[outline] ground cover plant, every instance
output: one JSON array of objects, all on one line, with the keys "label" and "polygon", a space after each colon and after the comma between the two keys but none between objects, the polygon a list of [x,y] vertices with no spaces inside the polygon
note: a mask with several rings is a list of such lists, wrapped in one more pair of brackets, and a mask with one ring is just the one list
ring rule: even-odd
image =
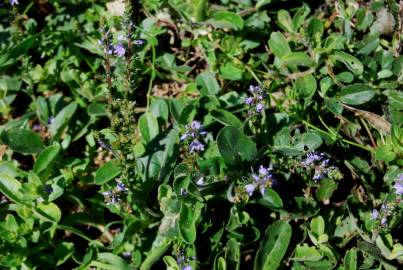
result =
[{"label": "ground cover plant", "polygon": [[178,269],[182,270],[199,269],[295,269],[401,269],[403,262],[402,229],[403,159],[403,86],[402,25],[403,3],[391,0],[353,1],[219,0],[144,0],[140,1],[44,0],[9,0],[0,2],[0,269]]}]

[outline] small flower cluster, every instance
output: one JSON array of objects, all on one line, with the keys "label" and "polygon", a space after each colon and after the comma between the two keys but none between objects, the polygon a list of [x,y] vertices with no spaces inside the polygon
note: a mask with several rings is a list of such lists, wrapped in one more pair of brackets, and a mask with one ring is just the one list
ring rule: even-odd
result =
[{"label": "small flower cluster", "polygon": [[107,205],[113,205],[119,203],[121,200],[121,196],[122,194],[127,192],[129,190],[128,189],[120,180],[116,180],[116,184],[115,188],[112,189],[107,191],[102,192],[102,194],[104,197],[105,201]]},{"label": "small flower cluster", "polygon": [[333,166],[329,166],[330,160],[326,158],[324,154],[313,151],[311,151],[301,163],[301,164],[305,169],[310,170],[314,170],[314,175],[312,179],[312,180],[316,182],[320,180],[325,177],[333,178],[337,179],[341,178],[341,174],[337,167]]},{"label": "small flower cluster", "polygon": [[245,100],[245,104],[249,106],[249,110],[247,114],[252,115],[261,113],[264,109],[265,108],[264,101],[265,96],[266,98],[266,93],[258,86],[256,86],[250,85],[249,90],[249,92],[253,95],[248,97]]},{"label": "small flower cluster", "polygon": [[[117,38],[117,43],[113,45],[107,38],[108,34],[107,32],[102,39],[98,40],[98,44],[105,47],[104,49],[104,53],[111,55],[113,54],[120,58],[125,56],[126,54],[126,49],[123,43],[124,41],[124,36],[120,35]],[[137,39],[133,41],[133,45],[134,44],[138,46],[144,45],[145,41],[141,39]]]},{"label": "small flower cluster", "polygon": [[207,133],[208,132],[204,131],[202,126],[200,122],[198,121],[192,121],[191,124],[186,126],[186,132],[181,136],[180,140],[183,141],[187,140],[191,140],[189,146],[189,151],[190,153],[194,153],[204,151],[204,144],[200,142],[200,138],[203,139],[203,138]]},{"label": "small flower cluster", "polygon": [[403,194],[403,173],[398,176],[398,177],[395,181],[395,183],[393,187],[395,191],[395,194],[398,195],[398,196]]},{"label": "small flower cluster", "polygon": [[111,55],[114,54],[119,57],[123,57],[124,56],[126,51],[124,46],[123,43],[123,39],[124,39],[122,35],[119,35],[117,39],[118,39],[118,43],[115,45],[111,45],[109,41],[110,40],[107,40],[108,33],[106,33],[104,37],[98,41],[98,44],[104,46],[104,53]]},{"label": "small flower cluster", "polygon": [[11,5],[14,5],[19,4],[18,0],[11,0],[9,1]]},{"label": "small flower cluster", "polygon": [[[191,265],[189,265],[189,257],[188,259],[185,252],[182,248],[176,256],[176,261],[179,266],[181,266],[181,270],[191,270],[193,269]],[[195,259],[193,256],[191,259]]]},{"label": "small flower cluster", "polygon": [[[371,215],[371,219],[375,221],[379,221],[382,226],[386,226],[388,221],[388,218],[392,216],[398,206],[401,199],[400,197],[395,200],[396,201],[384,202],[381,207],[380,210],[374,209],[372,211]],[[395,195],[400,196],[403,194],[403,174],[401,174],[396,178],[394,186],[393,187]]]},{"label": "small flower cluster", "polygon": [[269,169],[262,166],[260,166],[258,172],[258,174],[254,173],[250,174],[252,179],[254,181],[250,184],[245,185],[245,191],[249,194],[247,195],[252,196],[255,190],[259,189],[261,194],[264,195],[267,188],[271,187],[273,183],[273,176]]},{"label": "small flower cluster", "polygon": [[395,207],[393,203],[383,203],[379,211],[377,209],[373,209],[371,215],[371,219],[376,221],[380,221],[380,223],[382,226],[386,226],[387,225],[388,217],[390,217],[393,213],[395,209]]}]

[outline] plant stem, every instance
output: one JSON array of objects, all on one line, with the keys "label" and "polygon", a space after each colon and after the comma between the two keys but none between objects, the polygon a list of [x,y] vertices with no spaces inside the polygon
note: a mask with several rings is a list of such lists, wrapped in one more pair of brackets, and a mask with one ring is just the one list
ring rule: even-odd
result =
[{"label": "plant stem", "polygon": [[147,110],[148,110],[150,103],[150,99],[151,93],[153,82],[155,75],[155,65],[156,51],[154,46],[152,46],[152,68],[151,77],[149,83],[147,94]]}]

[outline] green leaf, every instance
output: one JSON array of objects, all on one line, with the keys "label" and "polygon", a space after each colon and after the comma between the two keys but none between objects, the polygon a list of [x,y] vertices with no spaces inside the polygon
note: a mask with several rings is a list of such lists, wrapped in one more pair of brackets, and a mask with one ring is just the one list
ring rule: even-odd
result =
[{"label": "green leaf", "polygon": [[292,21],[293,25],[293,29],[298,30],[304,22],[306,18],[310,12],[311,11],[308,5],[304,4],[299,8],[298,9],[294,15]]},{"label": "green leaf", "polygon": [[195,117],[197,113],[196,107],[195,106],[190,104],[185,107],[184,108],[182,112],[180,117],[180,121],[179,122],[184,125],[189,123],[194,120]]},{"label": "green leaf", "polygon": [[288,32],[292,32],[291,33],[295,31],[294,27],[293,22],[289,13],[289,12],[283,9],[280,9],[277,14],[278,24],[282,29]]},{"label": "green leaf", "polygon": [[40,136],[36,133],[28,129],[11,128],[13,129],[5,130],[1,133],[1,139],[3,143],[9,146],[12,150],[20,153],[29,154],[35,154],[41,152],[43,148],[43,143]]},{"label": "green leaf", "polygon": [[275,56],[281,59],[285,56],[291,53],[292,53],[291,49],[287,41],[284,36],[281,32],[272,32],[270,38],[268,42],[270,50],[272,51]]},{"label": "green leaf", "polygon": [[180,122],[180,118],[183,110],[186,104],[186,100],[182,98],[181,99],[177,99],[173,98],[169,100],[169,109],[172,116],[176,121]]},{"label": "green leaf", "polygon": [[44,219],[44,220],[56,223],[60,221],[62,215],[61,211],[57,205],[51,202],[47,202],[49,203],[39,203],[36,207],[34,212],[36,213],[38,217]]},{"label": "green leaf", "polygon": [[282,208],[283,207],[283,203],[280,196],[277,193],[277,192],[272,189],[266,189],[264,195],[263,194],[262,198],[258,199],[258,203],[268,207],[274,210],[277,210]]},{"label": "green leaf", "polygon": [[231,238],[228,241],[226,249],[225,256],[226,263],[229,269],[239,270],[241,261],[240,260],[241,256],[240,245],[235,239]]},{"label": "green leaf", "polygon": [[363,65],[360,60],[359,60],[355,57],[347,53],[340,51],[335,51],[330,57],[331,60],[336,61],[342,62],[350,71],[357,75],[359,75],[363,73]]},{"label": "green leaf", "polygon": [[242,18],[242,17],[235,13],[226,11],[217,11],[219,12],[215,12],[210,19],[206,21],[217,28],[225,28],[237,30],[242,30],[244,26],[244,22]]},{"label": "green leaf", "polygon": [[295,149],[297,149],[301,151],[305,151],[307,150],[311,151],[316,149],[320,147],[321,146],[323,142],[322,139],[317,133],[313,132],[309,132],[302,134],[298,139],[297,137],[297,141],[295,144]]},{"label": "green leaf", "polygon": [[330,199],[333,194],[333,192],[337,189],[338,185],[336,182],[330,179],[322,179],[320,182],[319,188],[316,191],[316,197],[320,200],[324,202],[326,202]]},{"label": "green leaf", "polygon": [[0,175],[0,190],[6,197],[15,202],[19,203],[23,203],[24,199],[24,194],[20,191],[21,189],[21,183],[12,177],[11,177],[3,172],[1,172]]},{"label": "green leaf", "polygon": [[375,153],[375,159],[378,160],[382,160],[386,162],[390,162],[394,160],[396,158],[396,154],[391,147],[392,146],[386,145],[382,145],[378,147]]},{"label": "green leaf", "polygon": [[93,116],[106,116],[105,105],[100,103],[93,102],[87,107],[87,111],[88,115]]},{"label": "green leaf", "polygon": [[305,243],[301,246],[302,245],[297,245],[293,259],[293,260],[298,261],[318,261],[322,259],[323,257],[323,255],[314,247],[310,247],[306,244]]},{"label": "green leaf", "polygon": [[375,96],[375,92],[373,88],[370,86],[366,84],[353,84],[343,88],[338,96],[338,99],[342,102],[349,105],[360,105],[365,103],[369,101]]},{"label": "green leaf", "polygon": [[242,127],[242,123],[240,119],[230,112],[227,111],[222,109],[217,109],[210,112],[210,114],[219,122],[223,124],[228,126],[232,126],[237,128],[241,128]]},{"label": "green leaf", "polygon": [[34,45],[35,40],[37,37],[33,35],[27,38],[15,46],[6,50],[3,50],[0,54],[0,72],[7,70],[12,65],[17,62],[20,57],[21,56],[26,55],[28,50]]},{"label": "green leaf", "polygon": [[298,78],[295,83],[295,86],[298,93],[301,98],[311,99],[315,93],[315,92],[317,88],[317,83],[315,78],[313,75],[309,74],[309,75],[301,77]]},{"label": "green leaf", "polygon": [[308,67],[312,67],[316,66],[316,62],[309,57],[306,53],[302,52],[293,52],[286,55],[282,58],[283,64],[285,66],[295,65],[300,66]]},{"label": "green leaf", "polygon": [[355,249],[351,249],[346,252],[344,259],[344,266],[345,270],[357,270],[357,250]]},{"label": "green leaf", "polygon": [[43,150],[38,157],[33,167],[34,172],[38,174],[47,169],[52,162],[54,161],[58,154],[60,150],[60,145],[56,145],[50,146]]},{"label": "green leaf", "polygon": [[226,62],[225,64],[220,67],[220,73],[223,79],[231,80],[238,81],[236,80],[241,80],[243,76],[243,69],[240,67],[231,62]]},{"label": "green leaf", "polygon": [[322,36],[324,31],[324,27],[322,22],[321,20],[317,18],[313,18],[310,22],[308,26],[308,34],[312,36],[313,36],[317,35]]},{"label": "green leaf", "polygon": [[318,237],[325,233],[325,224],[324,220],[322,216],[318,216],[318,217],[312,219],[310,225],[311,232],[315,234],[314,235]]},{"label": "green leaf", "polygon": [[69,258],[73,255],[75,249],[74,248],[74,244],[70,242],[60,242],[56,247],[54,252],[54,256],[56,260],[56,265],[58,266],[62,264]]},{"label": "green leaf", "polygon": [[154,99],[151,104],[150,109],[151,112],[156,119],[157,117],[157,120],[162,119],[163,119],[165,123],[168,119],[169,115],[169,109],[167,103],[164,99]]},{"label": "green leaf", "polygon": [[152,179],[156,179],[158,181],[167,181],[176,163],[177,157],[179,154],[179,136],[177,131],[172,130],[168,133],[164,133],[159,135],[152,143],[147,146],[150,152],[147,156],[137,159],[137,163],[140,173],[142,177],[143,181],[152,181]]},{"label": "green leaf", "polygon": [[119,166],[117,161],[115,160],[111,160],[105,164],[97,170],[95,175],[94,182],[99,185],[106,183],[111,180],[118,176],[122,171],[121,167]]},{"label": "green leaf", "polygon": [[148,143],[149,142],[159,134],[159,127],[157,119],[149,112],[147,112],[140,116],[140,117],[138,121],[138,124],[140,132],[144,141]]},{"label": "green leaf", "polygon": [[69,122],[75,112],[77,108],[77,104],[78,103],[75,102],[71,103],[65,107],[57,114],[49,128],[52,137],[56,140],[61,136],[61,134]]},{"label": "green leaf", "polygon": [[224,160],[227,165],[232,166],[240,165],[241,163],[246,161],[249,162],[253,161],[257,153],[256,144],[236,127],[229,126],[224,128],[217,134],[217,143],[219,151]]},{"label": "green leaf", "polygon": [[341,115],[343,111],[343,106],[341,102],[334,98],[326,98],[324,101],[324,103],[327,109],[331,112],[337,115]]},{"label": "green leaf", "polygon": [[179,221],[179,230],[180,234],[185,242],[188,244],[193,244],[196,239],[196,223],[200,217],[202,208],[203,208],[203,204],[199,202],[193,204],[183,202],[182,205],[180,212]]},{"label": "green leaf", "polygon": [[283,258],[286,252],[291,238],[292,230],[291,226],[287,222],[283,221],[277,221],[267,228],[265,235],[263,239],[257,252],[254,264],[254,270],[272,270],[277,269],[280,265]]},{"label": "green leaf", "polygon": [[342,72],[336,75],[336,79],[339,81],[343,82],[344,83],[349,83],[353,82],[354,78],[354,76],[351,72],[345,71],[346,72]]},{"label": "green leaf", "polygon": [[197,76],[196,79],[197,86],[199,87],[200,92],[203,96],[208,95],[215,95],[219,93],[220,89],[220,87],[215,77],[211,72],[205,71]]},{"label": "green leaf", "polygon": [[103,252],[105,253],[98,253],[97,259],[96,260],[91,262],[89,266],[93,266],[97,268],[108,270],[131,270],[132,268],[126,263],[124,259],[112,253]]}]

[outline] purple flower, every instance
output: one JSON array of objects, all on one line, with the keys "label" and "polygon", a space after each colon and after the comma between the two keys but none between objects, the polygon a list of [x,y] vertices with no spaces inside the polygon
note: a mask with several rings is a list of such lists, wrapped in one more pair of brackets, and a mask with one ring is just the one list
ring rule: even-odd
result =
[{"label": "purple flower", "polygon": [[261,165],[259,168],[259,174],[261,174],[261,175],[265,176],[269,174],[269,170]]},{"label": "purple flower", "polygon": [[254,173],[251,174],[252,180],[253,178],[253,183],[251,184],[247,184],[245,187],[246,192],[251,196],[256,188],[259,188],[261,194],[264,195],[267,187],[271,187],[272,186],[273,178],[272,173],[271,175],[270,169],[264,167],[263,165],[259,166],[258,174]]},{"label": "purple flower", "polygon": [[55,118],[52,116],[51,115],[48,119],[48,125],[51,125],[54,121]]},{"label": "purple flower", "polygon": [[395,194],[398,195],[402,195],[403,193],[403,183],[399,182],[397,182],[397,184],[396,182],[394,186],[395,190]]},{"label": "purple flower", "polygon": [[43,188],[43,191],[49,194],[53,192],[53,188],[49,185],[45,185]]},{"label": "purple flower", "polygon": [[184,133],[180,138],[181,141],[183,141],[187,139],[189,135],[188,133]]},{"label": "purple flower", "polygon": [[144,44],[145,42],[146,41],[139,39],[137,39],[133,41],[134,44],[140,46]]},{"label": "purple flower", "polygon": [[249,87],[249,92],[252,94],[257,93],[255,94],[260,93],[262,92],[262,91],[260,87],[259,86],[255,86],[251,85]]},{"label": "purple flower", "polygon": [[98,44],[101,45],[103,45],[103,41],[104,42],[101,38],[99,41],[98,39]]},{"label": "purple flower", "polygon": [[315,181],[318,181],[322,179],[324,176],[324,172],[322,171],[315,171],[315,173],[313,177],[314,182]]},{"label": "purple flower", "polygon": [[200,129],[201,128],[201,124],[200,121],[195,121],[197,120],[193,121],[192,121],[190,125],[190,127],[192,130],[196,130],[195,131]]},{"label": "purple flower", "polygon": [[126,259],[131,259],[132,256],[130,251],[126,251],[123,253],[123,257]]},{"label": "purple flower", "polygon": [[386,225],[387,223],[387,219],[385,217],[381,219],[381,225]]},{"label": "purple flower", "polygon": [[378,219],[379,215],[379,213],[377,209],[373,209],[371,215],[371,219],[374,220]]},{"label": "purple flower", "polygon": [[262,103],[258,103],[256,107],[256,112],[260,113],[264,108],[264,105]]},{"label": "purple flower", "polygon": [[393,186],[395,190],[395,194],[398,195],[402,195],[403,193],[403,174],[400,174],[398,179],[395,180],[395,182],[394,186]]},{"label": "purple flower", "polygon": [[252,177],[256,182],[260,181],[260,177],[256,174],[252,174]]},{"label": "purple flower", "polygon": [[182,270],[192,270],[193,268],[189,265],[182,267]]},{"label": "purple flower", "polygon": [[18,0],[11,0],[9,1],[11,5],[19,4]]},{"label": "purple flower", "polygon": [[125,192],[129,189],[121,182],[117,181],[117,183],[116,187],[119,192]]},{"label": "purple flower", "polygon": [[101,195],[106,196],[112,196],[112,194],[113,194],[111,190],[109,190],[101,193],[103,194]]},{"label": "purple flower", "polygon": [[[318,154],[317,152],[313,151],[309,153],[308,152],[306,159],[301,163],[305,166],[309,166],[313,164],[322,160],[324,156],[322,153]],[[330,160],[325,160],[325,163],[322,163],[327,165],[327,164],[329,161]]]},{"label": "purple flower", "polygon": [[123,57],[125,54],[125,49],[122,44],[118,44],[114,46],[113,47],[113,52],[119,57]]},{"label": "purple flower", "polygon": [[189,146],[190,153],[203,151],[204,149],[204,145],[197,140],[195,140],[191,142]]},{"label": "purple flower", "polygon": [[253,102],[253,98],[251,97],[247,97],[245,100],[245,104],[247,105],[251,105]]},{"label": "purple flower", "polygon": [[247,184],[245,187],[245,189],[249,196],[252,196],[254,192],[256,187],[254,186],[256,185],[251,184]]},{"label": "purple flower", "polygon": [[203,127],[200,121],[194,121],[190,122],[190,124],[186,126],[186,131],[180,138],[181,141],[188,140],[186,139],[191,138],[192,140],[189,145],[189,151],[190,153],[203,151],[204,149],[204,144],[199,141],[200,137],[206,134],[207,134],[207,132],[203,130]]},{"label": "purple flower", "polygon": [[197,181],[196,184],[199,185],[204,185],[204,177],[200,177]]}]

